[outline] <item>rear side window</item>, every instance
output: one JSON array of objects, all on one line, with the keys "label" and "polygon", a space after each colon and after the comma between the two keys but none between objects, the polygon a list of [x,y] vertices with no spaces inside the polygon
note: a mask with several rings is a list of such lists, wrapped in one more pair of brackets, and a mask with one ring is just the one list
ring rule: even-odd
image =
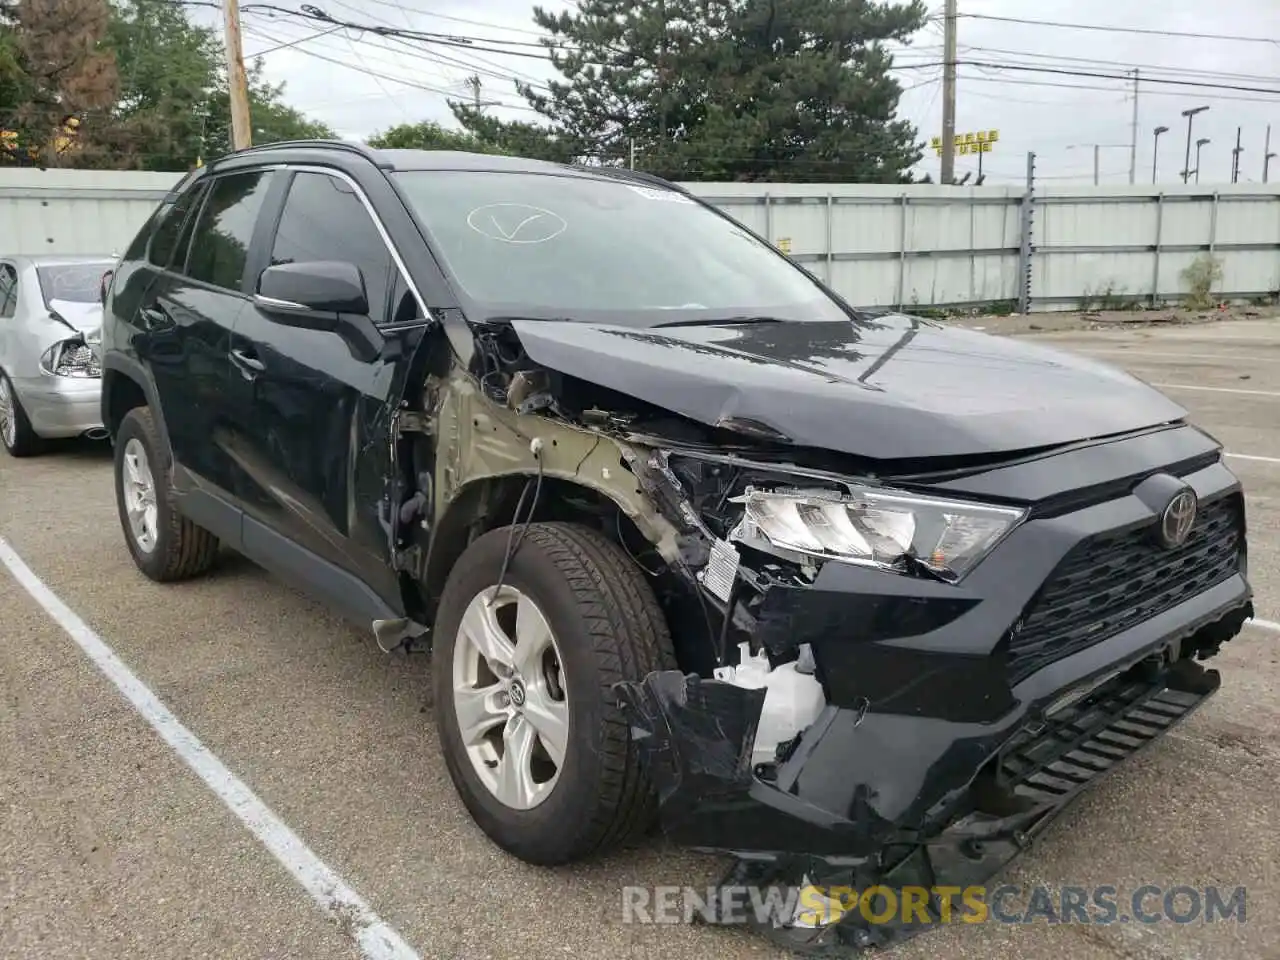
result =
[{"label": "rear side window", "polygon": [[16,312],[17,296],[17,274],[15,268],[8,264],[0,264],[0,317],[8,318],[14,316]]},{"label": "rear side window", "polygon": [[241,290],[250,245],[258,218],[269,187],[271,176],[266,170],[223,176],[213,181],[208,200],[204,205],[194,231],[185,273],[192,278],[231,290]]},{"label": "rear side window", "polygon": [[[175,250],[179,248],[179,240],[183,233],[183,227],[193,209],[197,209],[199,201],[205,194],[206,185],[201,183],[181,196],[161,215],[159,224],[152,236],[148,251],[148,261],[153,265],[163,269],[168,268],[173,261]],[[186,257],[178,256],[178,269]]]}]

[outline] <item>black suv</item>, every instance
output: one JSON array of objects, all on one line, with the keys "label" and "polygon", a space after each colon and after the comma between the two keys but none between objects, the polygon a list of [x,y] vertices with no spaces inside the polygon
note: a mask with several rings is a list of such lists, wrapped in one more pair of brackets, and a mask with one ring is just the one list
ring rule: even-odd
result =
[{"label": "black suv", "polygon": [[[1185,422],[1185,410],[1126,373],[1073,356],[902,315],[862,313],[743,225],[673,184],[625,171],[445,152],[373,151],[337,142],[304,142],[239,151],[185,177],[132,242],[106,290],[102,418],[113,439],[119,512],[130,551],[145,575],[166,582],[206,572],[223,543],[370,628],[382,648],[430,646],[444,760],[469,811],[494,842],[533,864],[567,863],[619,843],[658,819],[677,842],[735,854],[734,881],[829,887],[982,882],[1098,775],[1160,735],[1217,689],[1220,675],[1199,666],[1252,617],[1242,493],[1215,440]],[[873,942],[891,932],[835,905],[827,916],[784,917],[770,932],[804,946]]]}]

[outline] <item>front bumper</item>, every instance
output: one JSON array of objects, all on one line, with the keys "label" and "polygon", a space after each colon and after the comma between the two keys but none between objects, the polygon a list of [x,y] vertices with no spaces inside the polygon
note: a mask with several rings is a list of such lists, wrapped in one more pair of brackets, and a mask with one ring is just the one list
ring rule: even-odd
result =
[{"label": "front bumper", "polygon": [[[791,643],[810,643],[828,704],[816,722],[779,750],[778,763],[752,768],[751,755],[765,692],[672,671],[617,688],[659,793],[663,829],[678,844],[733,854],[740,863],[726,883],[781,884],[965,886],[987,880],[1102,771],[1158,737],[1217,690],[1218,676],[1195,663],[1235,636],[1254,611],[1246,571],[1242,496],[1236,479],[1219,462],[1180,477],[1199,494],[1207,524],[1200,543],[1191,540],[1183,553],[1153,554],[1154,579],[1123,550],[1108,560],[1109,584],[1075,585],[1082,545],[1108,542],[1120,530],[1133,541],[1157,516],[1141,485],[1125,496],[1026,522],[960,586],[828,563],[811,587],[774,590],[756,610],[756,639],[777,656]],[[767,932],[794,947],[846,950],[912,931],[911,925],[873,925],[854,913],[820,929],[768,924]],[[1046,634],[1035,612],[1065,571],[1068,589],[1055,594],[1061,630]],[[1238,509],[1239,533],[1224,536],[1221,524]],[[1125,611],[1092,616],[1090,602]]]},{"label": "front bumper", "polygon": [[17,385],[23,407],[35,433],[42,438],[51,439],[74,437],[102,428],[101,399],[101,379],[42,376],[37,378],[27,378]]}]

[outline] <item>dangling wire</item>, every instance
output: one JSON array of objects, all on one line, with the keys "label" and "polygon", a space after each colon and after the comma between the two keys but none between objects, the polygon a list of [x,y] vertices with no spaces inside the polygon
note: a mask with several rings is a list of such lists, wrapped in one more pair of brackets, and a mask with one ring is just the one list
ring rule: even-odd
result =
[{"label": "dangling wire", "polygon": [[[541,457],[542,443],[540,438],[535,438],[531,445],[538,467],[536,478],[527,481],[518,501],[509,530],[506,551],[500,576],[492,597],[496,599],[503,587],[510,562],[521,545],[535,514],[543,479],[543,462]],[[519,518],[527,496],[532,487],[533,497],[527,514],[522,524]],[[520,531],[519,538],[515,539],[518,526]]]}]

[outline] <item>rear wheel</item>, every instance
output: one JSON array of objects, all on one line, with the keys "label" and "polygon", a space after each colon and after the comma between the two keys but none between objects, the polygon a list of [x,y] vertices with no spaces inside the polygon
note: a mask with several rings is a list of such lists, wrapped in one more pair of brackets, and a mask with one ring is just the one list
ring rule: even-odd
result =
[{"label": "rear wheel", "polygon": [[123,419],[116,436],[114,471],[119,515],[127,544],[138,568],[151,579],[162,582],[192,578],[206,572],[216,560],[219,543],[213,535],[180,514],[174,507],[166,462],[151,411],[143,406],[129,411]]},{"label": "rear wheel", "polygon": [[495,843],[524,861],[545,865],[567,863],[615,847],[651,825],[656,804],[611,686],[675,665],[667,625],[649,585],[617,546],[589,528],[563,523],[535,523],[528,528],[499,588],[511,528],[498,529],[477,539],[456,563],[442,595],[433,642],[436,720],[449,773],[472,817]]},{"label": "rear wheel", "polygon": [[40,438],[35,433],[16,393],[11,382],[4,373],[0,373],[0,441],[8,453],[15,457],[28,457],[38,452]]}]

